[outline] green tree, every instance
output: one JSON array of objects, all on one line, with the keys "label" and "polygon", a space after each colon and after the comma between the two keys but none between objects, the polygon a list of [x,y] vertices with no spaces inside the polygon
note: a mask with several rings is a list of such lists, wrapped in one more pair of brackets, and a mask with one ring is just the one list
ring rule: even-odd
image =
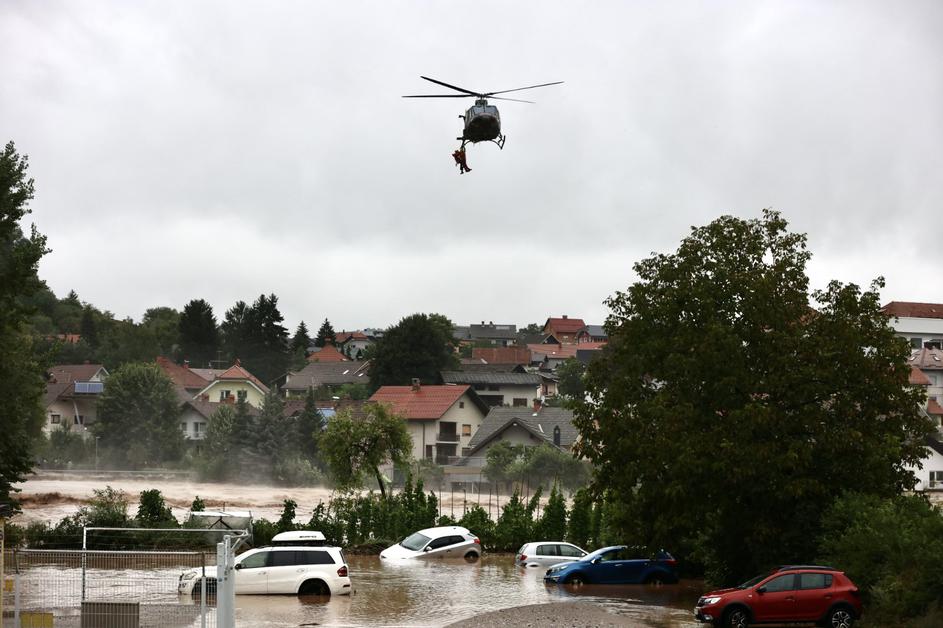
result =
[{"label": "green tree", "polygon": [[156,307],[147,309],[140,325],[153,337],[160,355],[175,357],[179,350],[179,329],[181,314],[171,307]]},{"label": "green tree", "polygon": [[573,499],[572,507],[570,511],[566,539],[577,546],[585,548],[588,544],[591,536],[591,522],[593,506],[593,499],[589,490],[584,488],[579,490],[574,494]]},{"label": "green tree", "polygon": [[586,368],[584,364],[579,360],[575,358],[569,358],[558,366],[555,372],[558,378],[558,389],[560,394],[568,399],[577,401],[582,400],[585,396],[585,385],[583,379]]},{"label": "green tree", "polygon": [[219,332],[211,304],[202,299],[194,299],[187,303],[180,316],[178,328],[181,358],[188,360],[194,365],[205,366],[215,359],[220,346]]},{"label": "green tree", "polygon": [[391,328],[373,346],[370,379],[371,386],[375,390],[384,385],[408,385],[414,377],[426,384],[433,384],[439,381],[440,371],[458,367],[458,360],[455,356],[451,331],[452,325],[448,319],[438,314],[415,314],[404,318],[395,326]]},{"label": "green tree", "polygon": [[234,360],[238,358],[244,367],[264,382],[270,382],[286,372],[291,358],[288,347],[288,336],[286,328],[282,324],[283,318],[278,308],[278,297],[273,294],[267,296],[262,293],[250,307],[241,301],[228,311],[221,327],[225,347],[230,358]]},{"label": "green tree", "polygon": [[611,524],[626,534],[638,529],[649,547],[669,546],[688,551],[708,566],[708,575],[716,582],[735,582],[769,565],[813,560],[821,513],[844,491],[863,488],[874,495],[891,496],[913,486],[915,480],[906,465],[916,465],[923,455],[923,438],[933,427],[918,411],[924,394],[908,386],[908,346],[891,330],[879,304],[880,279],[863,293],[856,285],[833,282],[824,290],[808,293],[806,236],[788,232],[786,221],[776,212],[766,211],[762,220],[744,220],[727,216],[692,231],[674,254],[659,254],[634,265],[639,281],[607,300],[609,345],[588,367],[587,389],[592,400],[578,405],[576,422],[583,437],[578,448],[596,465],[595,483],[615,500]]},{"label": "green tree", "polygon": [[292,355],[292,368],[299,369],[303,368],[306,363],[306,359],[308,356],[308,349],[312,343],[307,327],[303,319],[298,326],[295,333],[290,342],[290,351]]},{"label": "green tree", "polygon": [[328,471],[338,488],[345,489],[362,487],[365,475],[372,474],[377,480],[382,496],[386,497],[386,481],[378,468],[385,463],[402,464],[409,461],[412,450],[412,443],[403,418],[392,414],[386,406],[379,404],[370,404],[365,407],[364,417],[353,418],[349,412],[339,412],[329,423],[320,440],[320,446],[327,465]]},{"label": "green tree", "polygon": [[514,464],[521,455],[522,447],[513,445],[504,440],[497,442],[488,449],[486,456],[486,463],[483,469],[483,474],[488,480],[497,484],[502,487],[507,488],[514,479],[520,479],[519,475],[515,476]]},{"label": "green tree", "polygon": [[163,496],[159,490],[155,489],[141,491],[138,510],[135,518],[141,527],[177,527],[178,523],[170,509],[166,504]]},{"label": "green tree", "polygon": [[183,449],[184,437],[179,427],[180,406],[172,382],[157,364],[129,363],[112,373],[106,382],[98,404],[98,420],[94,426],[95,434],[101,438],[101,445],[109,450],[111,458],[121,464],[131,466],[160,464],[178,459]]},{"label": "green tree", "polygon": [[323,432],[326,426],[326,421],[317,406],[315,392],[311,387],[306,391],[304,407],[297,417],[298,441],[300,453],[321,469],[324,465],[319,450],[319,443]]},{"label": "green tree", "polygon": [[868,607],[869,623],[873,621],[878,625],[896,625],[906,619],[921,616],[935,605],[939,609],[943,604],[943,514],[922,495],[897,496],[886,498],[850,493],[837,501],[825,514],[819,544],[819,558],[827,564],[839,565],[860,588]]},{"label": "green tree", "polygon": [[29,213],[28,204],[34,194],[34,180],[27,177],[28,157],[17,154],[13,142],[8,142],[0,155],[0,377],[5,389],[0,409],[0,504],[17,510],[18,504],[12,497],[14,483],[22,482],[33,466],[34,447],[39,437],[44,415],[41,402],[44,391],[45,358],[39,354],[33,340],[25,329],[32,311],[28,299],[43,288],[36,273],[39,261],[47,251],[46,240],[33,225],[29,236],[24,235],[19,223]]},{"label": "green tree", "polygon": [[336,334],[329,320],[326,318],[319,329],[313,344],[317,347],[323,347],[327,344],[336,345]]},{"label": "green tree", "polygon": [[537,536],[542,539],[555,540],[562,540],[566,537],[567,523],[567,511],[565,499],[562,494],[558,489],[556,483],[552,488],[548,501],[537,524],[538,533]]}]

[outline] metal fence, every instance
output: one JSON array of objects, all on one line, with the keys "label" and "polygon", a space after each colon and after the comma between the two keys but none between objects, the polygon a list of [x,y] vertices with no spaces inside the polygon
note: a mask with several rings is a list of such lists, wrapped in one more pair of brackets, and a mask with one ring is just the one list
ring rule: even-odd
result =
[{"label": "metal fence", "polygon": [[215,578],[215,555],[197,552],[43,550],[15,550],[6,554],[7,585],[2,589],[4,616],[0,621],[1,628],[216,628],[215,600],[212,596],[178,595],[177,587],[180,573],[193,567]]}]

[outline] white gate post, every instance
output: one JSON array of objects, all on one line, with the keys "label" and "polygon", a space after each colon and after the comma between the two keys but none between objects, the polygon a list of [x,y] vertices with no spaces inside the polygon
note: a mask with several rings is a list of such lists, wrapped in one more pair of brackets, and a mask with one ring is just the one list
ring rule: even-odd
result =
[{"label": "white gate post", "polygon": [[234,562],[234,549],[231,544],[231,535],[225,535],[222,542],[217,544],[217,574],[216,583],[217,605],[217,628],[235,628],[235,616],[234,612],[235,602],[235,594],[233,566]]}]

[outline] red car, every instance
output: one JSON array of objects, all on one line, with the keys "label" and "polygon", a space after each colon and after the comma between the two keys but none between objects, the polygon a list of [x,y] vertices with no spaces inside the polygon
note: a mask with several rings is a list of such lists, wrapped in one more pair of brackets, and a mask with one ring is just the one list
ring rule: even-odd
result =
[{"label": "red car", "polygon": [[782,567],[754,578],[735,588],[716,590],[699,597],[694,616],[700,621],[724,628],[745,628],[751,625],[765,623],[813,622],[828,628],[850,628],[861,615],[861,603],[859,589],[843,572],[824,566],[793,565]]}]

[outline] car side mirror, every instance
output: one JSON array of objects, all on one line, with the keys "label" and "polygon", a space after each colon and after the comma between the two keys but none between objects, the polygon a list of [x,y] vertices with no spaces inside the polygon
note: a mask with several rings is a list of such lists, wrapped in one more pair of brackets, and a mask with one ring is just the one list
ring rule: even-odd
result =
[{"label": "car side mirror", "polygon": [[238,564],[234,565],[234,569],[239,570],[241,570],[243,567],[242,563],[236,563]]},{"label": "car side mirror", "polygon": [[599,557],[595,557],[591,562],[591,564],[596,564],[600,562],[601,560],[601,558]]},{"label": "car side mirror", "polygon": [[768,589],[764,586],[763,586],[756,589],[757,593],[762,594],[766,592],[767,590]]},{"label": "car side mirror", "polygon": [[432,548],[430,546],[426,546],[423,550],[425,552],[427,552],[431,550]]}]

